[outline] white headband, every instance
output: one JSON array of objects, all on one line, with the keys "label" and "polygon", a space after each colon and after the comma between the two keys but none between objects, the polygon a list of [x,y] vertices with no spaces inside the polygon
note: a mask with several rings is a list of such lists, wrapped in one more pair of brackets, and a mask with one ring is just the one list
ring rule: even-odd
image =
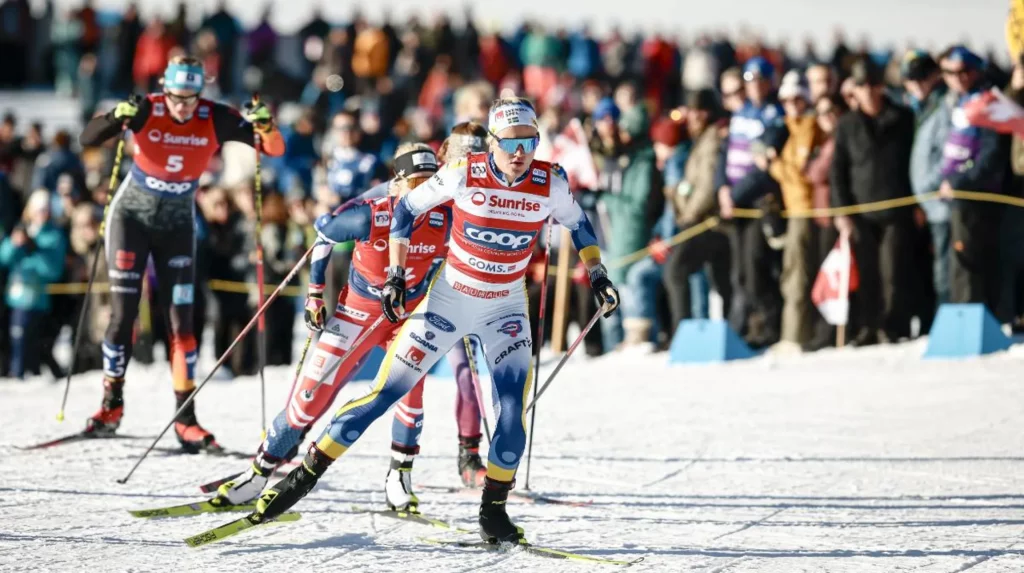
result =
[{"label": "white headband", "polygon": [[513,102],[500,105],[491,110],[489,117],[489,130],[492,134],[496,134],[502,130],[509,127],[523,125],[538,128],[537,117],[536,113],[532,107],[527,104],[520,102]]}]

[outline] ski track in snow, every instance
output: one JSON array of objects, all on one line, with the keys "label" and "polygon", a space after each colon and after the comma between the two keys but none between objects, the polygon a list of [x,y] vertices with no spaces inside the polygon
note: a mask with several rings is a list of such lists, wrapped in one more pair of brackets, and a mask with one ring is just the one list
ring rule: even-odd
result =
[{"label": "ski track in snow", "polygon": [[[830,351],[802,357],[767,357],[724,365],[668,367],[666,355],[618,354],[595,360],[573,359],[539,403],[530,490],[547,496],[592,504],[581,507],[535,503],[510,497],[509,513],[538,545],[616,559],[646,558],[630,570],[718,573],[849,572],[986,573],[1024,571],[1024,387],[1019,381],[1024,351],[1019,345],[1000,355],[962,362],[920,361],[921,341],[882,348]],[[197,485],[245,469],[246,460],[153,452],[124,486],[117,483],[174,413],[167,366],[131,364],[122,432],[147,439],[92,441],[32,452],[15,448],[75,431],[94,410],[102,393],[98,372],[74,378],[66,424],[53,421],[63,388],[40,378],[26,383],[0,382],[0,414],[6,432],[0,437],[0,571],[221,571],[337,569],[356,571],[601,571],[616,567],[426,544],[420,538],[460,539],[454,532],[352,511],[352,505],[383,509],[383,483],[388,468],[391,416],[377,422],[296,507],[303,519],[257,529],[200,549],[187,548],[182,539],[240,516],[237,512],[168,519],[135,519],[126,510],[165,506],[204,498]],[[197,399],[198,418],[229,450],[254,451],[260,438],[259,377],[210,382]],[[424,486],[457,486],[454,383],[431,378],[424,393],[426,421],[413,481]],[[422,512],[473,530],[479,496],[420,487]],[[268,412],[282,408],[293,368],[267,368]],[[336,405],[368,391],[364,382],[344,389]],[[213,364],[207,351],[198,368],[203,373]],[[176,446],[170,434],[159,445]]]}]

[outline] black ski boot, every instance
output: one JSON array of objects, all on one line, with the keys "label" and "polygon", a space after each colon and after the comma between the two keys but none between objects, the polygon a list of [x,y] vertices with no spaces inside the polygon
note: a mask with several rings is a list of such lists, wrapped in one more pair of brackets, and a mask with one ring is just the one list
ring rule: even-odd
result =
[{"label": "black ski boot", "polygon": [[479,452],[480,435],[473,437],[469,437],[459,436],[459,447],[458,468],[459,474],[463,484],[467,487],[480,487],[484,485],[484,481],[486,477],[486,468],[482,462]]},{"label": "black ski boot", "polygon": [[318,480],[328,468],[333,460],[317,448],[315,444],[311,444],[303,462],[269,490],[262,495],[257,502],[257,508],[253,515],[254,520],[260,522],[274,519],[289,509],[313,489]]},{"label": "black ski boot", "polygon": [[[174,429],[177,438],[183,449],[190,453],[197,453],[204,450],[213,453],[219,453],[223,451],[212,434],[200,426],[196,418],[193,400],[175,419]],[[195,389],[184,391],[175,391],[177,409],[183,404],[189,398]]]},{"label": "black ski boot", "polygon": [[514,544],[525,543],[524,530],[511,522],[506,510],[506,501],[513,482],[502,482],[486,477],[479,514],[480,535],[485,542],[493,544],[509,543]]},{"label": "black ski boot", "polygon": [[124,406],[123,389],[124,379],[104,376],[104,395],[100,410],[88,419],[84,433],[96,435],[113,435],[117,429],[123,416]]}]

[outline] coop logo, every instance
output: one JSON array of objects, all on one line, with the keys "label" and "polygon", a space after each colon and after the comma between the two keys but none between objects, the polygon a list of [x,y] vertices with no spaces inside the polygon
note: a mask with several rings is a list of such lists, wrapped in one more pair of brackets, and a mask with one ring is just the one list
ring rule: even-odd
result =
[{"label": "coop logo", "polygon": [[534,240],[536,232],[496,231],[479,227],[468,222],[464,222],[464,234],[473,243],[486,247],[502,251],[516,251],[524,249]]},{"label": "coop logo", "polygon": [[533,183],[538,185],[542,185],[546,184],[547,180],[547,172],[541,169],[533,168],[531,174],[531,179]]},{"label": "coop logo", "polygon": [[504,323],[498,330],[498,332],[503,333],[515,339],[523,330],[522,322],[519,320],[511,320]]},{"label": "coop logo", "polygon": [[434,211],[429,214],[429,222],[430,226],[437,227],[444,227],[444,214]]},{"label": "coop logo", "polygon": [[193,182],[172,182],[161,180],[151,176],[146,176],[145,181],[146,187],[152,190],[174,194],[182,194],[188,192],[193,189]]},{"label": "coop logo", "polygon": [[479,206],[483,206],[486,201],[486,195],[481,192],[475,192],[471,197],[471,201],[474,205]]},{"label": "coop logo", "polygon": [[503,198],[496,196],[491,196],[489,202],[489,207],[497,209],[528,212],[539,212],[541,209],[541,204],[525,198],[519,199],[513,199]]}]

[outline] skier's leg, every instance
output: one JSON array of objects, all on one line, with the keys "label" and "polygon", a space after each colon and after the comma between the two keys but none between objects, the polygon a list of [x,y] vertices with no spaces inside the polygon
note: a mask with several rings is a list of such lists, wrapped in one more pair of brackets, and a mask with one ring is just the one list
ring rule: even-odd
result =
[{"label": "skier's leg", "polygon": [[125,374],[131,355],[134,325],[141,295],[142,279],[149,254],[150,244],[149,232],[143,224],[118,209],[118,201],[126,190],[122,184],[122,188],[110,206],[105,232],[106,265],[110,287],[111,316],[102,344],[104,383],[105,390],[101,409],[88,420],[86,430],[90,432],[113,432],[118,426],[123,414],[123,387]]},{"label": "skier's leg", "polygon": [[[356,348],[352,348],[353,343],[369,325],[370,320],[363,321],[337,313],[328,321],[311,358],[303,364],[299,383],[284,409],[273,420],[266,437],[259,447],[250,468],[238,478],[221,485],[217,492],[234,504],[246,503],[259,496],[275,468],[292,457],[308,428],[314,424],[327,409],[338,393],[360,368],[372,348],[397,328],[384,322]],[[341,360],[350,349],[348,356]]]},{"label": "skier's leg", "polygon": [[350,401],[340,408],[317,442],[310,445],[302,465],[263,495],[258,503],[257,511],[265,519],[279,515],[308,493],[328,467],[362,436],[371,423],[381,416],[414,386],[441,357],[440,348],[448,348],[463,335],[459,323],[469,323],[459,318],[473,316],[473,309],[459,306],[457,298],[463,298],[445,283],[436,279],[425,298],[402,326],[395,340],[390,346],[370,392],[364,396]]},{"label": "skier's leg", "polygon": [[424,378],[420,378],[410,391],[398,402],[392,424],[392,457],[388,473],[385,480],[385,497],[389,509],[416,512],[418,507],[418,497],[413,493],[411,474],[415,457],[419,452],[419,441],[424,417],[422,400],[424,385]]},{"label": "skier's leg", "polygon": [[480,318],[474,330],[481,342],[487,359],[497,405],[494,432],[489,450],[487,474],[483,491],[479,519],[482,537],[485,541],[517,543],[522,537],[522,529],[514,525],[507,516],[505,504],[524,450],[526,441],[526,419],[524,407],[532,381],[532,343],[525,295],[512,292],[504,303]]},{"label": "skier's leg", "polygon": [[475,352],[475,347],[471,337],[466,337],[454,345],[447,355],[457,384],[456,408],[456,418],[458,426],[459,450],[458,469],[463,485],[482,487],[486,471],[479,454],[479,446],[481,438],[480,426],[482,410],[477,397],[476,381],[471,366],[469,352]]}]

